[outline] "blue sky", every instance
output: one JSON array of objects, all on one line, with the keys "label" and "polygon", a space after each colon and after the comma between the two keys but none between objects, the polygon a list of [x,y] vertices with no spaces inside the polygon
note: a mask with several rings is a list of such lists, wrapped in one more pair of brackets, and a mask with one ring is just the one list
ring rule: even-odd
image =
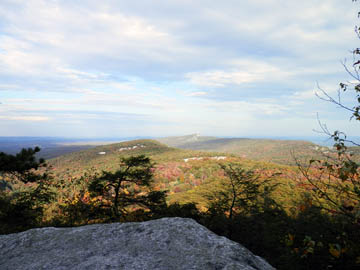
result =
[{"label": "blue sky", "polygon": [[[341,63],[346,57],[351,65],[352,56],[350,50],[358,46],[358,40],[354,32],[359,6],[348,0],[309,0],[305,1],[267,0],[222,1],[196,0],[138,0],[134,1],[120,0],[62,0],[0,0],[0,136],[40,136],[98,137],[151,136],[183,135],[193,133],[220,136],[311,136],[318,127],[317,116],[332,130],[340,129],[354,135],[359,135],[358,123],[349,120],[350,115],[333,105],[319,100],[315,95],[318,84],[329,93],[336,95],[339,82],[350,80]],[[353,99],[350,92],[343,100],[350,106]]]}]

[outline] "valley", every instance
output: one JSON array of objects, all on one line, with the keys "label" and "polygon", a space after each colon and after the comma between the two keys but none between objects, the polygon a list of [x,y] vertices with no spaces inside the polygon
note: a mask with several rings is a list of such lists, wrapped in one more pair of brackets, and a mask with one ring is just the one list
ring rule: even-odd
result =
[{"label": "valley", "polygon": [[286,194],[297,184],[295,180],[298,173],[296,166],[272,163],[265,161],[249,159],[232,153],[204,151],[170,147],[155,140],[135,140],[125,142],[100,146],[68,154],[53,159],[47,160],[50,167],[55,178],[68,183],[83,176],[85,172],[89,175],[99,174],[103,171],[116,171],[119,167],[120,158],[124,158],[132,156],[143,155],[150,157],[154,164],[154,181],[153,186],[155,190],[167,191],[167,201],[170,203],[177,203],[184,204],[194,202],[201,208],[205,209],[208,202],[205,198],[207,193],[214,190],[224,176],[219,165],[222,163],[236,163],[249,170],[255,170],[264,177],[281,172],[280,174],[275,177],[274,182],[281,183],[280,188],[276,191],[277,197],[290,210],[290,203]]},{"label": "valley", "polygon": [[[216,233],[243,244],[252,251],[262,256],[279,269],[286,269],[293,263],[282,260],[296,261],[301,268],[304,254],[308,254],[309,246],[308,241],[321,242],[317,248],[322,257],[314,257],[314,262],[326,263],[338,254],[331,248],[333,239],[332,231],[336,231],[338,241],[349,249],[353,242],[348,236],[355,240],[358,235],[353,229],[354,223],[348,223],[344,229],[342,217],[331,202],[342,203],[347,198],[347,208],[357,211],[349,196],[355,196],[351,188],[356,188],[356,182],[343,181],[332,171],[330,177],[341,189],[340,193],[326,182],[328,175],[324,174],[324,170],[330,163],[322,165],[321,160],[328,159],[329,163],[336,157],[336,151],[304,141],[203,137],[196,135],[187,136],[162,138],[157,140],[149,139],[138,139],[101,145],[89,144],[83,149],[63,154],[62,148],[55,149],[55,157],[46,160],[47,166],[39,167],[38,174],[43,176],[45,181],[41,184],[22,182],[16,179],[13,174],[0,174],[0,220],[5,225],[0,225],[0,232],[5,233],[20,231],[29,228],[41,226],[77,226],[96,223],[144,221],[164,217],[184,217],[194,219]],[[149,186],[127,181],[137,178],[141,179],[145,172],[137,162],[139,158],[149,158],[150,174]],[[116,182],[108,182],[99,189],[93,186],[99,178],[108,181],[122,179],[118,186],[120,202],[117,206],[121,214],[113,214]],[[327,191],[326,198],[313,196],[313,192],[324,188],[323,182]],[[359,152],[358,148],[350,148],[354,158],[358,159]],[[17,222],[17,216],[24,216],[28,219]],[[334,265],[342,264],[341,260],[333,261]],[[80,143],[69,142],[72,148]],[[327,207],[333,211],[329,216]],[[36,156],[42,157],[42,150]]]}]

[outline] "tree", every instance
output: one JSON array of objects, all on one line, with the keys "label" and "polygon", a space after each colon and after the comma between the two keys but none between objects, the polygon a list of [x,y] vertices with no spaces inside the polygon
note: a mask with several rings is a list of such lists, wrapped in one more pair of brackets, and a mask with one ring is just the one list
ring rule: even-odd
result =
[{"label": "tree", "polygon": [[[323,266],[345,269],[357,269],[360,261],[360,248],[359,244],[360,234],[360,169],[359,158],[353,156],[351,150],[358,151],[359,143],[349,139],[344,132],[337,130],[333,132],[329,131],[326,125],[319,121],[321,131],[333,139],[335,152],[318,160],[311,160],[307,166],[297,164],[306,184],[309,197],[305,206],[298,215],[297,221],[305,220],[310,225],[304,239],[297,237],[299,241],[303,243],[305,252],[301,255],[302,259],[307,258],[311,260],[318,259]],[[360,47],[352,50],[353,63],[350,67],[343,63],[344,67],[351,78],[351,82],[340,82],[337,97],[333,97],[324,90],[319,87],[320,93],[316,95],[321,99],[331,103],[351,113],[350,119],[360,122]],[[343,95],[350,92],[354,94],[353,105],[348,105],[343,102]],[[356,34],[360,39],[360,27],[355,27]],[[321,230],[314,228],[321,223]],[[307,257],[311,252],[313,259]],[[328,258],[325,262],[323,258]]]},{"label": "tree", "polygon": [[121,158],[120,163],[120,169],[113,173],[104,171],[102,175],[92,180],[89,186],[89,190],[93,197],[100,196],[103,202],[102,207],[109,208],[111,209],[111,215],[113,218],[117,218],[121,216],[124,218],[128,212],[130,206],[135,207],[136,206],[146,208],[150,210],[165,204],[165,192],[159,192],[151,191],[151,186],[153,179],[153,165],[148,157],[142,155],[125,158]]},{"label": "tree", "polygon": [[24,183],[34,182],[38,181],[45,176],[34,172],[41,167],[46,166],[44,159],[36,160],[35,154],[40,151],[40,147],[35,147],[34,149],[30,148],[26,149],[22,149],[18,154],[14,155],[7,154],[3,152],[0,152],[0,174],[4,177],[9,176],[14,179],[18,180]]},{"label": "tree", "polygon": [[254,171],[243,169],[239,164],[231,163],[226,164],[219,164],[227,177],[223,180],[221,189],[212,193],[208,197],[210,200],[210,209],[219,210],[220,212],[227,213],[229,219],[231,220],[235,213],[249,213],[254,210],[258,210],[261,204],[260,200],[263,200],[272,192],[276,185],[269,186],[270,179],[261,180],[259,175],[254,173]]},{"label": "tree", "polygon": [[[360,222],[360,164],[354,158],[348,146],[360,146],[360,144],[348,138],[344,132],[337,130],[333,132],[329,131],[326,125],[319,121],[321,132],[326,134],[334,140],[334,148],[337,152],[337,156],[328,156],[326,160],[311,160],[309,166],[298,165],[299,169],[306,180],[310,185],[310,190],[318,206],[331,213],[341,215],[350,219],[354,222]],[[350,118],[360,122],[360,48],[356,48],[352,51],[353,59],[353,63],[351,67],[343,63],[345,69],[351,78],[351,82],[340,82],[337,97],[333,97],[324,90],[319,87],[320,92],[316,95],[322,100],[332,103],[341,108],[352,113]],[[354,105],[347,105],[343,103],[342,98],[344,94],[350,92],[354,93]],[[360,27],[356,27],[355,31],[360,40]],[[358,0],[351,0],[355,2]]]},{"label": "tree", "polygon": [[35,154],[41,150],[37,147],[35,148],[22,149],[17,155],[10,155],[0,151],[0,177],[2,189],[0,191],[0,233],[10,233],[40,225],[43,215],[45,205],[50,202],[54,195],[49,189],[51,177],[47,172],[39,172],[39,169],[46,167],[46,162],[42,159],[36,161]]},{"label": "tree", "polygon": [[215,191],[211,192],[207,197],[209,201],[209,207],[204,219],[206,226],[213,231],[230,239],[242,243],[246,243],[246,246],[259,253],[264,254],[264,246],[271,246],[274,250],[274,243],[278,243],[280,236],[284,230],[284,224],[287,222],[286,215],[282,208],[271,198],[271,194],[278,185],[271,182],[276,173],[270,175],[257,171],[249,169],[244,169],[242,165],[238,163],[225,163],[220,165],[225,176],[220,182]]}]

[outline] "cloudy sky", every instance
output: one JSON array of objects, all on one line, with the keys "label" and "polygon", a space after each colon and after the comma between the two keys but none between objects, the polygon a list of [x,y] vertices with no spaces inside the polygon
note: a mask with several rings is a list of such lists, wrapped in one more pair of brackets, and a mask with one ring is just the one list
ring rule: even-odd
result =
[{"label": "cloudy sky", "polygon": [[[196,0],[101,0],[0,0],[0,136],[59,136],[82,137],[161,136],[196,133],[221,136],[303,136],[314,135],[313,129],[318,129],[317,116],[332,130],[339,129],[358,135],[360,130],[357,123],[349,120],[350,115],[342,110],[317,98],[314,93],[318,91],[317,84],[329,93],[336,95],[339,82],[351,79],[344,70],[342,63],[346,57],[351,67],[352,57],[350,50],[358,46],[359,41],[354,33],[359,5],[349,0],[309,0],[299,1],[277,0]],[[342,98],[351,106],[351,96]]]}]

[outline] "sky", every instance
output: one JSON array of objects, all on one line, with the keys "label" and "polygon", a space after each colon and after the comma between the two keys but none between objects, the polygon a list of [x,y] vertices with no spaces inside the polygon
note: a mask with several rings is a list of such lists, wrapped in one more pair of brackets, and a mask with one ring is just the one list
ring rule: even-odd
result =
[{"label": "sky", "polygon": [[[203,135],[247,137],[296,136],[312,136],[318,134],[313,130],[320,130],[318,120],[326,124],[329,130],[341,130],[351,135],[359,135],[359,124],[350,118],[351,114],[315,96],[322,89],[336,97],[339,82],[352,82],[343,65],[346,60],[351,69],[352,59],[351,50],[360,45],[354,29],[359,22],[357,15],[360,5],[349,0],[311,0],[299,1],[277,0],[196,0],[101,0],[0,0],[0,136],[124,137],[129,136],[170,136],[198,133]],[[350,90],[341,98],[351,108],[355,99]]]}]

